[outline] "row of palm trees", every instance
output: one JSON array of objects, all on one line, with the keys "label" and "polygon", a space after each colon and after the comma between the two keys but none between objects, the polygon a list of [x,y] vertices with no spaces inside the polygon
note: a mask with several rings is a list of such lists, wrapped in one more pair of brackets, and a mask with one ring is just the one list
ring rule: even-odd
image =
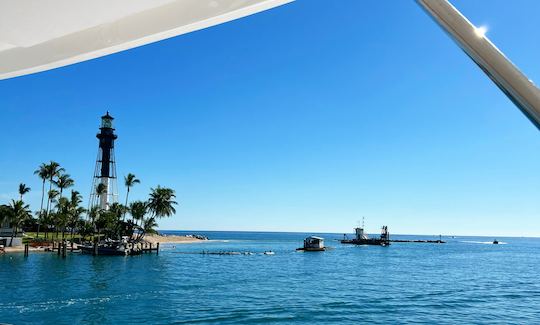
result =
[{"label": "row of palm trees", "polygon": [[[140,242],[146,234],[156,233],[157,219],[174,215],[176,211],[174,207],[176,205],[174,189],[161,187],[151,188],[151,192],[148,200],[129,202],[130,189],[141,181],[133,174],[129,173],[124,179],[126,190],[125,204],[113,203],[106,209],[102,209],[99,205],[91,206],[88,210],[81,206],[82,202],[82,196],[78,191],[72,190],[69,196],[64,196],[64,191],[74,186],[75,182],[57,162],[53,161],[41,164],[34,173],[42,180],[40,209],[35,213],[36,218],[32,217],[29,205],[23,201],[24,195],[32,190],[24,184],[19,184],[19,200],[12,200],[8,205],[0,205],[0,225],[7,221],[12,228],[11,243],[18,232],[25,226],[29,229],[37,229],[36,239],[39,240],[41,230],[44,235],[44,240],[53,240],[53,230],[56,235],[56,240],[64,240],[66,233],[70,233],[72,240],[77,233],[81,239],[91,237],[98,240],[102,238],[119,239],[126,236],[133,242]],[[96,189],[98,196],[106,190],[103,184],[99,184]]]}]

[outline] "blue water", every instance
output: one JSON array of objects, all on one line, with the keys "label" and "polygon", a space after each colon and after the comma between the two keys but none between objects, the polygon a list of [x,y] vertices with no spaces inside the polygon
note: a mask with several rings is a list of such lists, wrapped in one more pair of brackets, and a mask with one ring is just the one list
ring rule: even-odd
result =
[{"label": "blue water", "polygon": [[[389,247],[364,246],[360,247],[342,245],[333,239],[341,238],[339,234],[321,234],[334,249],[320,253],[303,253],[294,251],[308,234],[289,233],[198,232],[220,241],[192,244],[163,245],[159,255],[151,254],[132,257],[94,257],[75,254],[63,259],[52,253],[33,253],[27,259],[20,254],[0,256],[0,323],[27,324],[130,324],[134,323],[163,324],[202,323],[227,324],[266,323],[271,324],[357,324],[361,322],[388,324],[421,323],[453,324],[536,323],[540,322],[540,239],[520,238],[496,238],[507,244],[496,245],[485,244],[494,238],[470,237],[449,239],[447,244],[430,244],[396,243]],[[191,254],[203,251],[250,251],[259,253],[272,249],[276,255],[222,256]]]}]

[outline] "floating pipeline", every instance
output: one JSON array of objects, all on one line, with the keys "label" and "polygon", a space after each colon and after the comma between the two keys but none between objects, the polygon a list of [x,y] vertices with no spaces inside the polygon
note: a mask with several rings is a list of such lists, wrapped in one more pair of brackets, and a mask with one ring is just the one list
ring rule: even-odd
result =
[{"label": "floating pipeline", "polygon": [[256,254],[265,255],[274,255],[276,254],[272,251],[267,251],[260,253],[251,252],[247,251],[242,252],[230,251],[213,251],[215,252],[209,251],[204,251],[200,252],[174,252],[172,253],[179,254],[186,254],[207,255],[258,255]]},{"label": "floating pipeline", "polygon": [[390,242],[407,243],[431,243],[442,244],[447,242],[440,240],[399,240],[395,239],[397,240],[390,240]]}]

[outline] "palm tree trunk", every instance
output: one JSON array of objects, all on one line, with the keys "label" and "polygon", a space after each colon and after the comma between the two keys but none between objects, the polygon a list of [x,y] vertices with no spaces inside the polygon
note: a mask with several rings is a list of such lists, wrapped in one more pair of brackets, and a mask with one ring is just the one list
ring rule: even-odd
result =
[{"label": "palm tree trunk", "polygon": [[[49,210],[51,199],[48,195],[48,198],[46,210],[46,214],[48,217]],[[52,176],[51,179],[49,181],[50,186],[49,187],[49,193],[52,189]]]},{"label": "palm tree trunk", "polygon": [[[43,210],[44,193],[45,189],[45,179],[43,179],[42,184],[42,192],[41,203],[39,213],[40,218],[42,218]],[[37,236],[35,237],[39,238],[40,226],[40,221],[38,218]]]},{"label": "palm tree trunk", "polygon": [[16,232],[17,232],[17,227],[13,227],[12,233],[10,241],[9,247],[12,247],[12,243]]},{"label": "palm tree trunk", "polygon": [[127,212],[128,202],[128,198],[130,190],[130,189],[128,185],[127,190],[125,203],[125,207],[123,215],[122,221],[125,221],[125,216]]},{"label": "palm tree trunk", "polygon": [[43,179],[42,184],[42,194],[41,201],[40,210],[40,214],[41,214],[43,209],[43,205],[45,186],[45,179]]}]

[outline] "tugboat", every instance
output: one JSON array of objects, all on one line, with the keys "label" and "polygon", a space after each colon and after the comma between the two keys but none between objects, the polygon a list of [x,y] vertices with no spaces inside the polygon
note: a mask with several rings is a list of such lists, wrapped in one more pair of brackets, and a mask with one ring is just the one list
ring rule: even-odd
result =
[{"label": "tugboat", "polygon": [[356,238],[350,239],[345,238],[339,242],[343,244],[366,245],[376,245],[385,247],[390,245],[390,237],[387,226],[383,226],[381,230],[381,234],[379,238],[370,238],[364,233],[364,228],[359,227],[355,229]]},{"label": "tugboat", "polygon": [[302,248],[298,248],[295,250],[300,251],[324,251],[327,249],[324,245],[324,238],[319,237],[315,236],[311,236],[304,239],[304,244]]}]

